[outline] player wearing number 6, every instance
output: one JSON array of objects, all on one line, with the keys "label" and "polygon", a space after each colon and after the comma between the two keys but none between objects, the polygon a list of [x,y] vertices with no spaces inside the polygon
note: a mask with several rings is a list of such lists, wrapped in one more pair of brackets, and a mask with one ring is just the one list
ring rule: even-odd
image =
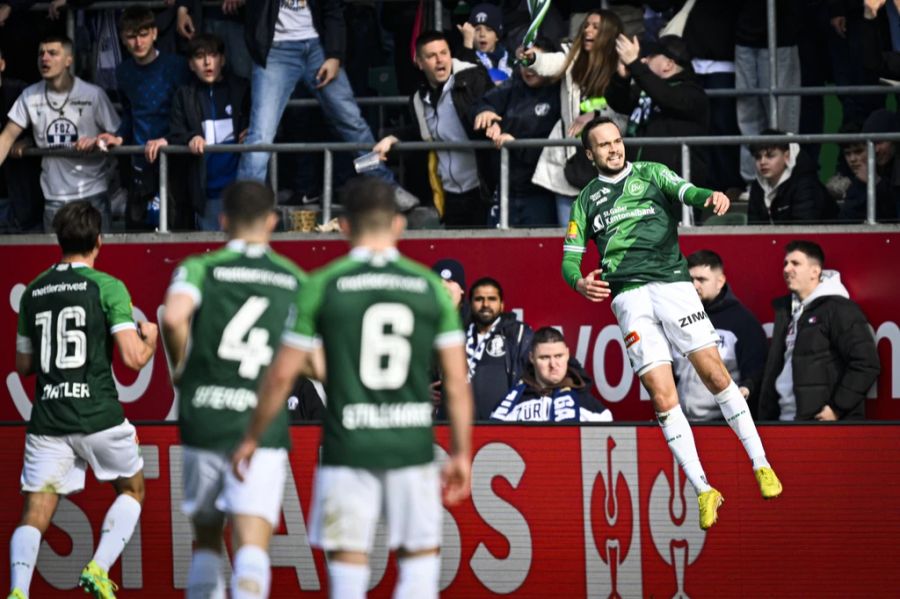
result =
[{"label": "player wearing number 6", "polygon": [[276,222],[273,191],[258,183],[246,181],[233,184],[224,190],[221,223],[229,239],[224,249],[187,258],[176,270],[166,298],[162,320],[163,338],[173,369],[173,380],[179,393],[179,424],[183,448],[183,510],[192,520],[196,542],[187,582],[187,597],[225,598],[225,584],[222,563],[222,535],[225,518],[229,516],[234,535],[231,595],[233,599],[268,598],[270,583],[269,541],[280,517],[289,443],[287,412],[281,409],[260,437],[260,448],[241,481],[231,474],[230,455],[242,438],[256,403],[256,388],[271,361],[276,344],[306,276],[295,264],[271,250],[267,244]]},{"label": "player wearing number 6", "polygon": [[[464,339],[458,314],[440,280],[432,271],[399,255],[395,245],[406,223],[396,209],[392,187],[377,179],[358,178],[344,186],[342,204],[347,211],[341,225],[352,246],[350,253],[313,273],[298,300],[296,324],[285,332],[277,355],[259,390],[259,403],[246,438],[232,459],[238,474],[246,461],[260,451],[256,447],[271,418],[281,409],[295,378],[302,372],[326,379],[327,403],[323,434],[322,462],[316,473],[310,533],[311,543],[327,552],[330,598],[365,598],[369,576],[368,555],[372,548],[377,520],[382,511],[387,516],[389,545],[398,550],[398,577],[394,599],[437,599],[441,529],[441,477],[447,504],[454,504],[469,495],[470,439],[473,402],[466,378]],[[439,477],[433,444],[430,367],[435,353],[440,362],[452,433],[452,450]],[[324,351],[324,366],[319,358],[320,348]]]},{"label": "player wearing number 6", "polygon": [[59,497],[83,490],[86,468],[89,464],[97,480],[112,482],[118,496],[106,514],[97,551],[81,575],[79,585],[99,599],[113,598],[116,587],[106,574],[128,542],[140,516],[144,492],[143,464],[134,428],[124,417],[111,368],[112,348],[117,346],[125,366],[138,371],[151,360],[156,347],[157,327],[149,322],[134,323],[130,297],[122,281],[92,268],[101,246],[101,213],[86,200],[67,204],[55,214],[53,225],[63,255],[61,261],[40,275],[28,286],[21,299],[16,347],[16,369],[22,375],[36,373],[35,398],[27,430],[21,484],[25,500],[22,518],[10,541],[11,599],[27,598],[41,540],[59,503]]}]

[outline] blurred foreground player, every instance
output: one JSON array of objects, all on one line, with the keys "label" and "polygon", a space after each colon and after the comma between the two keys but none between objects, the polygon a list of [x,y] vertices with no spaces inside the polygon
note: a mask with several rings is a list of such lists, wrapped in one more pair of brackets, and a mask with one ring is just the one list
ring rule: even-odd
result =
[{"label": "blurred foreground player", "polygon": [[[234,466],[238,474],[257,449],[258,439],[275,413],[281,408],[296,376],[303,371],[325,381],[327,400],[323,434],[322,462],[316,473],[310,532],[311,543],[327,552],[330,598],[364,599],[370,575],[368,561],[380,512],[386,512],[390,547],[397,549],[398,575],[394,599],[436,599],[438,595],[442,482],[446,502],[451,505],[467,497],[470,489],[470,441],[473,399],[466,378],[464,340],[458,314],[437,275],[400,255],[395,246],[406,224],[396,208],[392,186],[377,179],[362,178],[351,181],[344,189],[342,228],[353,246],[349,254],[312,273],[298,302],[296,323],[286,331],[278,353],[259,390],[259,403],[244,442],[234,454]],[[440,476],[434,458],[429,376],[434,351],[439,358],[452,435],[452,449]]]}]

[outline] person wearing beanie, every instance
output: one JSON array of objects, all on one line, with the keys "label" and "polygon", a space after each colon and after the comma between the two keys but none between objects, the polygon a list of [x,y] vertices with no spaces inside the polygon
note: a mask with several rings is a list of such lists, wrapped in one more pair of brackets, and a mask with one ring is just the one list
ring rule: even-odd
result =
[{"label": "person wearing beanie", "polygon": [[497,5],[483,3],[474,6],[466,23],[457,26],[463,38],[463,47],[459,52],[460,60],[484,65],[496,85],[509,78],[512,73],[512,61],[508,51],[499,43],[503,33],[503,22],[501,10]]}]

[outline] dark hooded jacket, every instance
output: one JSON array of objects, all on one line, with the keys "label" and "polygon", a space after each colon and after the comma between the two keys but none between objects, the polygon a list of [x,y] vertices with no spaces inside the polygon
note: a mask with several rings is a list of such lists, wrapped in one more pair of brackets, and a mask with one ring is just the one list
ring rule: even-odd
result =
[{"label": "dark hooded jacket", "polygon": [[[650,137],[673,138],[709,135],[709,99],[690,68],[664,80],[652,72],[648,66],[638,60],[628,65],[631,75],[630,79],[614,74],[605,94],[609,106],[618,113],[631,114],[626,134],[636,137]],[[682,173],[681,145],[643,147],[626,143],[626,153],[629,160],[660,162],[677,173]],[[691,181],[703,187],[707,179],[707,165],[698,146],[691,146]]]},{"label": "dark hooded jacket", "polygon": [[[819,222],[831,220],[837,216],[838,210],[836,202],[831,198],[818,178],[816,163],[804,152],[800,150],[799,144],[791,143],[788,165],[780,182],[773,187],[759,176],[751,185],[748,209],[748,224],[781,224],[799,221],[812,221]],[[765,199],[767,194],[774,194],[770,205],[767,208]]]},{"label": "dark hooded jacket", "polygon": [[[504,313],[499,316],[500,321],[486,341],[484,351],[471,376],[471,381],[475,403],[475,420],[487,420],[496,406],[519,380],[527,364],[534,331],[528,325],[519,321],[514,313]],[[470,325],[467,340],[471,338],[473,325]]]}]

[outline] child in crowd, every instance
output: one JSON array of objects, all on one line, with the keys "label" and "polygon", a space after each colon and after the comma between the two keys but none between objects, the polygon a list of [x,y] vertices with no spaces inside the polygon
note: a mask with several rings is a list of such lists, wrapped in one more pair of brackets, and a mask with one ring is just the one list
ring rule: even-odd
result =
[{"label": "child in crowd", "polygon": [[146,143],[145,157],[151,163],[156,160],[160,148],[168,144],[187,145],[195,156],[188,167],[188,187],[197,230],[220,231],[219,216],[222,210],[222,192],[236,177],[240,155],[236,153],[204,153],[205,144],[229,144],[242,143],[249,125],[250,89],[248,81],[232,73],[226,67],[224,40],[213,34],[196,34],[189,43],[189,66],[195,77],[191,82],[180,87],[175,94],[168,134],[164,137]]},{"label": "child in crowd", "polygon": [[487,68],[492,80],[498,85],[509,78],[512,73],[513,61],[508,52],[499,42],[503,32],[503,25],[501,9],[497,6],[492,4],[478,4],[472,10],[467,22],[457,27],[463,37],[463,47],[459,53],[459,59],[465,61],[483,65]]}]

